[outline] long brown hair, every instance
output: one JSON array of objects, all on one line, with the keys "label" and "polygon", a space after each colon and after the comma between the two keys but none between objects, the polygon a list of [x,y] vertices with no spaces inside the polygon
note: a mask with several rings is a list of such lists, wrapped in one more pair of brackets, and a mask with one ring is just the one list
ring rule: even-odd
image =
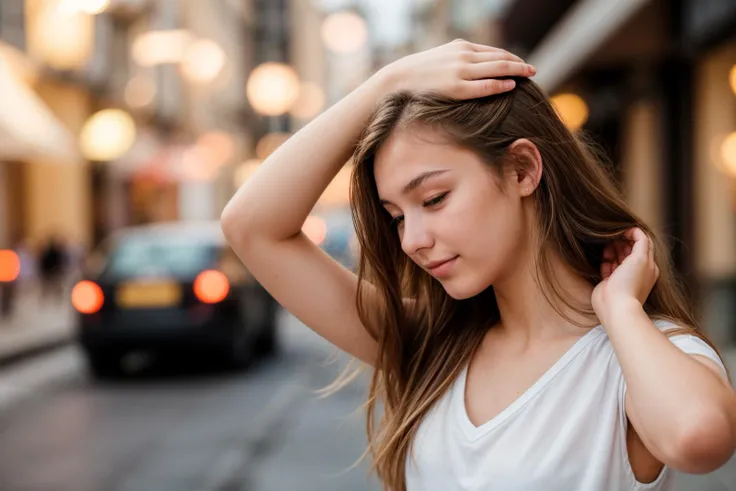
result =
[{"label": "long brown hair", "polygon": [[[681,327],[667,334],[692,333],[700,336],[666,252],[655,233],[631,211],[601,158],[577,135],[571,134],[561,121],[548,99],[533,81],[516,78],[516,88],[509,93],[459,102],[434,94],[394,93],[381,103],[365,129],[353,155],[354,169],[351,184],[351,201],[354,222],[361,252],[358,267],[359,285],[357,303],[360,318],[377,339],[379,347],[366,404],[369,446],[374,468],[388,490],[405,491],[405,467],[418,426],[434,403],[448,390],[490,327],[498,322],[500,316],[493,286],[468,300],[451,299],[442,286],[403,253],[397,234],[379,201],[373,169],[376,153],[395,130],[417,124],[440,131],[449,141],[476,153],[498,176],[509,161],[508,146],[521,137],[537,145],[544,164],[543,173],[535,195],[540,240],[536,263],[537,281],[548,300],[561,313],[560,302],[588,316],[593,312],[590,305],[575,305],[554,279],[550,253],[556,253],[578,274],[594,285],[601,281],[600,270],[604,246],[632,227],[639,227],[654,240],[655,258],[661,274],[644,306],[652,317],[666,318]],[[365,283],[373,284],[368,292]]]}]

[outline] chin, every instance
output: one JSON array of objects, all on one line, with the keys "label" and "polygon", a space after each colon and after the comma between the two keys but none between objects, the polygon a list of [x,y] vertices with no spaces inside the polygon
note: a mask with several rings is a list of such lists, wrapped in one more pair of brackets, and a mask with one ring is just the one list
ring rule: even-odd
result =
[{"label": "chin", "polygon": [[486,290],[492,283],[473,281],[468,278],[451,278],[440,282],[448,295],[455,300],[464,300],[475,296]]}]

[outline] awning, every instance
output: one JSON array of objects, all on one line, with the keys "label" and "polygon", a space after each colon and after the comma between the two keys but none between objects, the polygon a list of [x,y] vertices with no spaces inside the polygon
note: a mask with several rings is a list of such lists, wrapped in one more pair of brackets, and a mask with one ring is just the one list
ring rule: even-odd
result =
[{"label": "awning", "polygon": [[650,0],[581,0],[571,8],[570,12],[560,21],[555,26],[528,58],[528,62],[536,67],[537,75],[532,79],[548,92],[554,90],[597,49],[640,9]]},{"label": "awning", "polygon": [[80,158],[73,135],[68,131],[30,87],[17,77],[8,61],[9,52],[14,49],[0,42],[0,160],[17,160],[38,157],[52,162],[67,163],[79,162]]}]

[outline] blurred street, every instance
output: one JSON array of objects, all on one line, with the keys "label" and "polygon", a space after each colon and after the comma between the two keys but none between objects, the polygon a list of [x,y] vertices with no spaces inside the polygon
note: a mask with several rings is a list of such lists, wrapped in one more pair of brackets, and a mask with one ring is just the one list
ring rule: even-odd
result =
[{"label": "blurred street", "polygon": [[[0,489],[18,491],[186,491],[379,490],[377,480],[366,478],[366,464],[351,468],[365,447],[363,414],[356,410],[363,401],[365,384],[358,381],[334,395],[320,400],[313,391],[328,384],[343,365],[340,361],[326,366],[325,362],[333,352],[330,346],[288,314],[281,314],[279,326],[284,347],[281,358],[260,363],[247,372],[236,374],[203,370],[169,371],[150,369],[116,382],[101,384],[91,381],[77,347],[66,347],[5,368],[0,375],[0,388],[13,384],[28,387],[26,398],[15,404],[2,404],[10,397],[5,389],[0,396],[0,407],[4,407],[0,421]],[[736,458],[717,472],[707,476],[681,476],[677,491],[727,491],[736,489]]]},{"label": "blurred street", "polygon": [[[324,363],[333,350],[294,318],[284,314],[280,325],[285,347],[279,361],[264,361],[245,373],[233,374],[198,370],[181,372],[150,370],[118,382],[100,384],[89,381],[83,361],[75,347],[67,347],[5,369],[0,376],[0,387],[10,378],[17,384],[35,384],[36,394],[11,407],[6,407],[0,419],[0,488],[4,491],[94,491],[315,490],[328,489],[371,490],[379,488],[366,478],[366,464],[350,469],[365,448],[364,425],[360,412],[355,412],[364,399],[363,384],[357,383],[329,398],[318,400],[313,391],[328,384],[342,365],[339,361],[326,367]],[[38,381],[43,378],[52,381],[46,388]]]}]

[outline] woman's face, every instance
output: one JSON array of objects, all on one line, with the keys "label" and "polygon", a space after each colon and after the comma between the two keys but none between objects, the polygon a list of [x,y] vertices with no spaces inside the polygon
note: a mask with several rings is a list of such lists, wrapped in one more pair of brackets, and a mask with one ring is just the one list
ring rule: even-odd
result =
[{"label": "woman's face", "polygon": [[376,155],[374,171],[378,194],[387,213],[391,215],[403,251],[417,264],[438,280],[451,297],[461,299],[472,297],[504,278],[519,262],[525,248],[524,234],[525,220],[516,175],[502,177],[508,184],[504,193],[498,184],[499,178],[480,158],[470,151],[446,142],[430,129],[413,128],[394,133]]}]

